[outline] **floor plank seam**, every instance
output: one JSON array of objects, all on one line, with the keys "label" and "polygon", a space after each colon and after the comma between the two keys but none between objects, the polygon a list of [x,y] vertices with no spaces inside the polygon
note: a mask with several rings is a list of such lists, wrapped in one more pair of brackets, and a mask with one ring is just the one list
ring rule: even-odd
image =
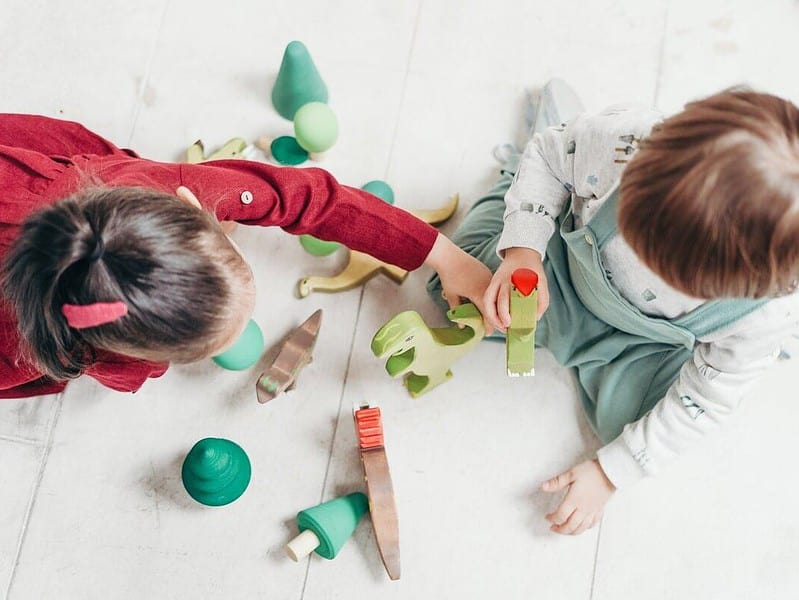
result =
[{"label": "floor plank seam", "polygon": [[145,70],[138,90],[137,91],[131,128],[126,145],[127,148],[131,146],[137,124],[144,102],[144,98],[150,78],[153,63],[156,55],[166,19],[167,14],[170,4],[170,0],[164,0],[164,5],[158,25],[153,43],[145,64]]},{"label": "floor plank seam", "polygon": [[52,418],[46,441],[43,451],[38,472],[34,484],[30,499],[23,518],[23,522],[12,565],[5,596],[6,600],[10,599],[12,590],[26,537],[31,516],[33,512],[44,475],[53,443],[55,433],[63,406],[64,393],[62,391],[59,395],[56,401],[55,413]]},{"label": "floor plank seam", "polygon": [[26,445],[35,446],[42,446],[44,442],[40,440],[29,438],[20,437],[6,434],[0,434],[0,441],[5,441],[13,443],[18,443]]},{"label": "floor plank seam", "polygon": [[652,106],[656,108],[658,107],[658,103],[663,75],[664,64],[665,60],[665,50],[667,37],[669,17],[670,7],[670,0],[665,0],[665,6],[663,20],[663,27],[660,44],[654,93]]},{"label": "floor plank seam", "polygon": [[385,177],[388,178],[388,171],[391,167],[393,156],[397,141],[401,118],[407,92],[407,85],[410,72],[410,68],[414,50],[421,17],[423,1],[419,0],[417,12],[415,16],[413,32],[407,59],[398,109],[397,118],[387,159]]},{"label": "floor plank seam", "polygon": [[589,596],[589,600],[594,600],[595,581],[596,579],[598,560],[602,528],[604,521],[604,516],[600,521],[598,526],[597,535],[593,565],[592,575],[590,585]]},{"label": "floor plank seam", "polygon": [[[341,389],[338,409],[336,416],[334,430],[331,440],[326,468],[319,500],[320,504],[324,498],[334,451],[340,418],[349,375],[352,363],[353,354],[364,297],[365,290],[365,286],[361,288],[352,335],[348,358],[345,368]],[[311,561],[313,556],[313,552],[307,559],[306,570],[301,591],[300,600],[303,600],[310,571]]]}]

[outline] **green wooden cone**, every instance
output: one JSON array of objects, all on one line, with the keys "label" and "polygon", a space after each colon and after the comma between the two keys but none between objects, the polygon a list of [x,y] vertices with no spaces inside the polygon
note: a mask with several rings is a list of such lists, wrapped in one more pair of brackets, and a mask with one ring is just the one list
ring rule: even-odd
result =
[{"label": "green wooden cone", "polygon": [[272,101],[275,108],[280,115],[289,120],[293,120],[295,114],[298,109],[309,102],[319,102],[326,103],[328,99],[328,91],[307,49],[303,43],[298,41],[293,41],[286,46],[278,74],[272,92]]},{"label": "green wooden cone", "polygon": [[368,510],[368,499],[363,493],[357,492],[343,497],[337,498],[299,512],[297,516],[297,522],[299,531],[311,530],[319,540],[319,546],[314,550],[324,558],[331,559],[335,557],[345,542],[352,534],[361,518]]},{"label": "green wooden cone", "polygon": [[259,327],[255,321],[251,319],[235,344],[224,352],[211,358],[214,362],[223,368],[230,370],[243,370],[249,368],[258,361],[264,350],[264,344],[263,335]]},{"label": "green wooden cone", "polygon": [[182,478],[184,486],[191,497],[202,504],[210,506],[221,506],[231,503],[242,495],[248,486],[251,478],[251,467],[249,459],[242,448],[230,440],[215,438],[205,438],[196,443],[185,458],[182,468]]}]

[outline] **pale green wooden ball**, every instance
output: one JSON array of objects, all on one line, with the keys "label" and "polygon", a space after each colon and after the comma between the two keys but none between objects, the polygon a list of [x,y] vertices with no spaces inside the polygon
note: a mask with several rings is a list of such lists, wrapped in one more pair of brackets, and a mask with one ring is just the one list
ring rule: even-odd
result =
[{"label": "pale green wooden ball", "polygon": [[337,139],[338,133],[338,123],[335,115],[328,105],[321,102],[311,102],[304,105],[294,114],[294,130],[297,141],[302,148],[309,152],[319,153],[324,152],[333,146]]}]

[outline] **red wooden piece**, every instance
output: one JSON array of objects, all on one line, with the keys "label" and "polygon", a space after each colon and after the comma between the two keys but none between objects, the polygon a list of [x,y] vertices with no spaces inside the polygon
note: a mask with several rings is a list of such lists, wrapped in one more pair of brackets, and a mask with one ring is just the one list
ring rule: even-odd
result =
[{"label": "red wooden piece", "polygon": [[530,269],[524,268],[515,270],[512,274],[511,279],[512,285],[524,296],[529,296],[536,287],[537,287],[539,278],[536,272]]}]

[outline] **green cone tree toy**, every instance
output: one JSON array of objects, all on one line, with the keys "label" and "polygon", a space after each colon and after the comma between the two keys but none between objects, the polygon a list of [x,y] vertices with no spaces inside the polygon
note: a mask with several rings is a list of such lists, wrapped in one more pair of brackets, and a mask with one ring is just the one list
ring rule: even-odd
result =
[{"label": "green cone tree toy", "polygon": [[293,41],[286,46],[278,74],[272,92],[272,101],[275,108],[280,115],[291,121],[299,108],[310,102],[319,102],[326,103],[328,99],[328,91],[307,49],[303,43],[298,41]]},{"label": "green cone tree toy", "polygon": [[297,516],[297,523],[300,534],[289,542],[285,548],[287,554],[293,561],[298,561],[314,551],[326,559],[333,559],[346,541],[352,534],[361,518],[368,510],[368,499],[363,493],[358,492],[337,498],[299,512]]},{"label": "green cone tree toy", "polygon": [[185,458],[182,468],[182,481],[189,495],[199,503],[209,506],[220,506],[228,504],[239,498],[248,487],[251,477],[251,465],[248,457],[242,448],[230,440],[215,438],[205,438],[196,443]]}]

